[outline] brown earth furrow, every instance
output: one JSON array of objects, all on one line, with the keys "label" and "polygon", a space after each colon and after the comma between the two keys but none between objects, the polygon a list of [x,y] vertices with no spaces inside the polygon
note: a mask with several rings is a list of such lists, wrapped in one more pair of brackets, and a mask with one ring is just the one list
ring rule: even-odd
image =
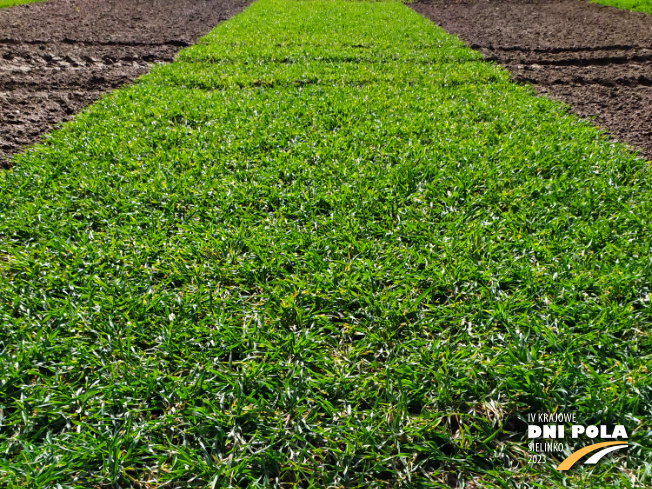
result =
[{"label": "brown earth furrow", "polygon": [[[65,38],[56,42],[63,44],[68,44],[86,46],[127,46],[150,47],[165,46],[186,47],[192,44],[189,41],[172,39],[164,42],[145,42],[127,41],[123,42],[115,41],[92,41],[76,40]],[[22,44],[29,45],[51,45],[54,41],[42,40],[28,40],[6,39],[0,39],[0,45],[18,45]]]},{"label": "brown earth furrow", "polygon": [[415,10],[453,34],[457,35],[473,48],[481,51],[485,59],[501,64],[510,70],[515,81],[534,85],[540,93],[567,103],[576,114],[591,119],[622,141],[629,143],[645,157],[652,159],[652,16],[593,4],[583,0],[425,0],[411,5]]},{"label": "brown earth furrow", "polygon": [[[608,51],[627,51],[637,49],[652,49],[652,46],[632,45],[614,45],[612,46],[581,46],[569,48],[558,47],[554,48],[550,47],[546,48],[531,48],[520,46],[500,46],[493,48],[502,51],[516,51],[530,53],[540,53],[553,54],[579,52]],[[470,45],[474,49],[486,48],[486,47],[476,44]]]},{"label": "brown earth furrow", "polygon": [[559,53],[549,53],[504,51],[497,49],[490,49],[486,48],[481,50],[488,61],[497,61],[503,64],[515,63],[520,64],[525,64],[579,66],[590,66],[594,65],[603,66],[625,64],[637,64],[645,63],[652,60],[652,50],[648,49],[608,51],[597,51],[584,52],[583,54],[563,52]]},{"label": "brown earth furrow", "polygon": [[129,83],[148,71],[153,63],[171,62],[180,48],[191,44],[218,24],[244,9],[251,0],[49,0],[45,2],[0,9],[0,167],[9,165],[11,156],[39,138],[57,124],[70,119],[75,113],[107,92]]},{"label": "brown earth furrow", "polygon": [[[576,86],[600,86],[610,88],[619,87],[624,88],[645,87],[652,86],[652,80],[647,79],[641,80],[628,79],[624,80],[598,80],[576,79],[569,81],[563,81],[563,80],[552,82],[559,84],[566,84]],[[530,78],[526,76],[519,75],[514,77],[517,82],[535,84],[539,81],[535,78]]]},{"label": "brown earth furrow", "polygon": [[[569,58],[553,60],[537,59],[539,60],[520,60],[520,64],[525,65],[554,66],[575,66],[579,67],[592,66],[601,66],[618,65],[638,63],[644,63],[652,60],[652,54],[650,55],[614,57],[580,58]],[[504,60],[502,56],[484,56],[489,61],[494,61],[500,63]]]}]

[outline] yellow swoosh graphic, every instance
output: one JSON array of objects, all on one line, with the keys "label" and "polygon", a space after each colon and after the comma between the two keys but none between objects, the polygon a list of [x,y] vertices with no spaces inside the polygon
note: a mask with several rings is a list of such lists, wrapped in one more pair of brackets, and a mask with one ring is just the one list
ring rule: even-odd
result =
[{"label": "yellow swoosh graphic", "polygon": [[620,441],[614,442],[607,442],[599,443],[587,446],[575,452],[565,459],[556,469],[561,471],[570,469],[577,461],[585,455],[601,448],[609,446],[618,445],[626,445],[629,443]]}]

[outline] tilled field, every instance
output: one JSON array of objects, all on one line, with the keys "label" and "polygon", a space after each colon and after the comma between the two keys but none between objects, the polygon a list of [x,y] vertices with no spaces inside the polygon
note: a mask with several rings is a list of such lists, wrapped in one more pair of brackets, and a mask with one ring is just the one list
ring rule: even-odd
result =
[{"label": "tilled field", "polygon": [[97,99],[104,93],[131,81],[148,70],[152,63],[171,61],[180,47],[189,45],[217,24],[243,9],[249,2],[245,0],[139,0],[135,1],[111,0],[50,0],[46,2],[0,9],[0,166],[8,163],[8,157],[25,145],[34,142],[56,123],[64,121],[84,106]]},{"label": "tilled field", "polygon": [[652,123],[650,119],[652,108],[652,16],[589,3],[583,0],[495,1],[476,0],[459,2],[438,0],[411,4],[414,9],[451,33],[458,35],[472,47],[480,50],[486,58],[506,66],[512,73],[516,81],[535,84],[540,92],[569,103],[575,112],[584,117],[595,117],[596,123],[613,134],[619,139],[632,145],[648,158],[652,157]]}]

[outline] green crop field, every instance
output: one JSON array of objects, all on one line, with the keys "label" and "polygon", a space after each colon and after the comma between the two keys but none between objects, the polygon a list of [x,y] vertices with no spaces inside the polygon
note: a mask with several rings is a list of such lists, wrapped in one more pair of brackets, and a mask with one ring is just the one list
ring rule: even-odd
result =
[{"label": "green crop field", "polygon": [[37,2],[40,1],[44,1],[42,0],[0,0],[0,8],[7,7],[24,4]]},{"label": "green crop field", "polygon": [[611,6],[623,9],[643,12],[648,14],[652,14],[652,0],[591,0],[595,3]]},{"label": "green crop field", "polygon": [[[398,2],[260,0],[180,54],[177,63],[157,67],[135,85],[112,93],[14,160],[14,168],[0,175],[0,488],[433,487],[448,488],[649,487],[651,467],[652,354],[650,165],[559,105],[511,82],[507,73]],[[575,413],[583,423],[626,426],[630,447],[595,466],[580,465],[565,473],[553,469],[570,451],[530,465],[526,428],[527,413]]]}]

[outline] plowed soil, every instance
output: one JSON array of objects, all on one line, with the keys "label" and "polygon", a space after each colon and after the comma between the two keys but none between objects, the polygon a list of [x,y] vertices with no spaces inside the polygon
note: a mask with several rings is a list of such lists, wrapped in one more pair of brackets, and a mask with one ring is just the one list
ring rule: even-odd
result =
[{"label": "plowed soil", "polygon": [[652,158],[652,25],[652,16],[589,3],[584,0],[533,0],[529,1],[507,0],[429,0],[411,4],[412,8],[451,33],[456,34],[472,47],[481,51],[486,58],[506,66],[516,81],[534,84],[538,91],[565,102],[580,116],[593,118],[597,124],[640,151],[641,156]]},{"label": "plowed soil", "polygon": [[147,72],[153,63],[172,61],[179,48],[189,45],[216,25],[245,8],[251,0],[50,0],[46,2],[0,9],[0,165],[8,165],[10,156],[27,144],[34,142],[57,123],[68,119],[83,107],[99,98],[102,94],[127,83]]}]

